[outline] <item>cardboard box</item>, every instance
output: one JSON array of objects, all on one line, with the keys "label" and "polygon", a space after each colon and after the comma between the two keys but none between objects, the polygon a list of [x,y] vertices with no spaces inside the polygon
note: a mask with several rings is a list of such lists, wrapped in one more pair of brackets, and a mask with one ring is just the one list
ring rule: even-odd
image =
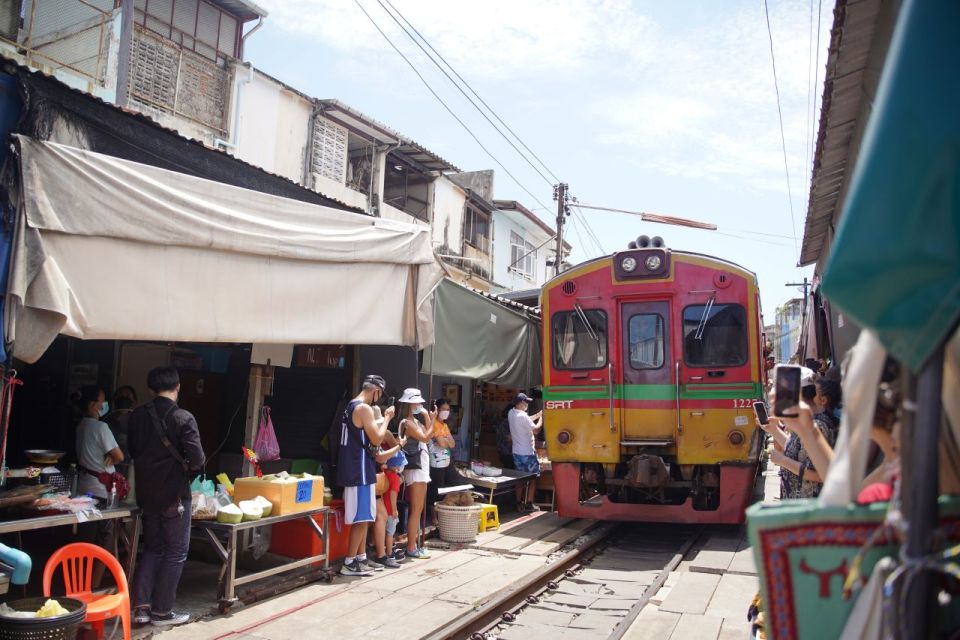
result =
[{"label": "cardboard box", "polygon": [[312,478],[286,483],[276,483],[262,480],[254,477],[246,478],[237,478],[234,483],[234,492],[233,499],[234,503],[252,499],[259,495],[271,502],[273,506],[272,515],[286,515],[316,508],[323,506],[324,484],[324,478],[317,476]]}]

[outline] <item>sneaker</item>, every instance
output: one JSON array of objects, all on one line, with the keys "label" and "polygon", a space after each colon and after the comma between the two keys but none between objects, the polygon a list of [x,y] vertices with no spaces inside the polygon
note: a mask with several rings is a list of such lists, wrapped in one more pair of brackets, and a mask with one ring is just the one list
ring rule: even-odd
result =
[{"label": "sneaker", "polygon": [[394,568],[398,568],[402,565],[392,556],[383,556],[372,561],[381,567]]},{"label": "sneaker", "polygon": [[340,570],[340,574],[346,576],[369,576],[373,575],[373,571],[365,568],[356,560],[348,564],[344,563]]},{"label": "sneaker", "polygon": [[360,563],[363,568],[369,571],[384,571],[384,566],[373,561],[368,558],[361,562]]},{"label": "sneaker", "polygon": [[171,611],[165,614],[150,613],[150,623],[154,626],[171,626],[183,624],[189,621],[189,614]]},{"label": "sneaker", "polygon": [[138,607],[133,610],[132,619],[132,624],[143,625],[150,624],[151,619],[149,607]]},{"label": "sneaker", "polygon": [[406,557],[414,559],[427,559],[430,557],[428,552],[422,548],[418,548],[414,551],[406,551]]},{"label": "sneaker", "polygon": [[401,562],[406,559],[406,555],[405,550],[401,548],[395,550],[392,557],[398,562]]}]

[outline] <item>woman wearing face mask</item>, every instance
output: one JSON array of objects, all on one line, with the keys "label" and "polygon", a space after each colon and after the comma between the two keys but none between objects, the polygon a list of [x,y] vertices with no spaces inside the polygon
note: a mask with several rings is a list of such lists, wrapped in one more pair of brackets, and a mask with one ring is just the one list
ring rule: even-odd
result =
[{"label": "woman wearing face mask", "polygon": [[[106,501],[111,497],[106,485],[100,479],[105,475],[113,476],[116,472],[115,465],[123,461],[124,456],[109,426],[101,420],[108,413],[109,409],[104,390],[96,386],[85,386],[80,391],[79,407],[83,417],[77,425],[76,445],[79,473],[77,485],[79,495],[87,494]],[[116,549],[112,549],[114,520],[95,522],[96,529],[94,542],[116,554]],[[95,563],[92,579],[95,588],[100,585],[105,568],[104,563]],[[125,487],[117,498],[122,499],[125,494]]]},{"label": "woman wearing face mask", "polygon": [[452,463],[452,450],[456,445],[456,441],[452,436],[446,423],[450,415],[450,403],[442,398],[435,401],[436,419],[432,438],[428,446],[430,457],[430,475],[431,481],[428,488],[428,502],[434,525],[438,522],[433,506],[439,498],[439,490],[446,487],[468,484],[466,480],[461,477]]},{"label": "woman wearing face mask", "polygon": [[406,436],[408,441],[404,451],[407,458],[407,466],[404,472],[405,498],[409,505],[407,521],[407,558],[424,559],[429,557],[426,550],[418,546],[421,520],[425,508],[427,489],[427,484],[431,482],[428,446],[434,434],[434,419],[436,415],[423,409],[424,400],[419,389],[407,388],[399,401],[401,405],[399,432],[401,437]]},{"label": "woman wearing face mask", "polygon": [[96,498],[107,499],[111,496],[106,485],[100,480],[101,474],[112,474],[116,472],[115,465],[123,461],[124,456],[110,428],[101,418],[108,413],[104,390],[96,386],[87,386],[80,390],[80,407],[83,417],[77,426],[76,447],[80,474],[78,478],[78,493],[83,494],[88,493]]}]

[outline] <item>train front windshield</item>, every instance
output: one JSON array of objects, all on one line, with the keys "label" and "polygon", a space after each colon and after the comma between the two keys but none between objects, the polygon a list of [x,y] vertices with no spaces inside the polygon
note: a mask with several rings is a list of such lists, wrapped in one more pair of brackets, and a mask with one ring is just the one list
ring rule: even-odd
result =
[{"label": "train front windshield", "polygon": [[737,304],[708,304],[687,306],[683,311],[684,355],[687,365],[697,367],[726,367],[743,365],[748,360],[747,317],[744,307]]}]

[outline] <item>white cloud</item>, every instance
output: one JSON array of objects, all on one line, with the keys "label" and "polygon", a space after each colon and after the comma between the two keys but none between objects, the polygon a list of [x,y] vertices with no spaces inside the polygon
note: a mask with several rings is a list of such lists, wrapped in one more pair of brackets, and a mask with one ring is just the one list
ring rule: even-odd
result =
[{"label": "white cloud", "polygon": [[[469,77],[484,79],[511,78],[591,68],[597,60],[614,53],[621,59],[638,60],[650,55],[658,28],[652,21],[634,11],[631,3],[623,0],[556,2],[552,0],[490,0],[470,3],[439,0],[390,0],[404,15],[457,70]],[[285,30],[310,36],[326,46],[361,60],[374,60],[389,47],[352,0],[271,0],[262,2],[270,13],[269,20]],[[360,0],[361,4],[398,46],[407,53],[416,49],[376,0]]]},{"label": "white cloud", "polygon": [[[597,140],[612,152],[639,159],[641,166],[672,174],[720,182],[733,176],[749,188],[785,191],[781,143],[763,5],[752,2],[664,9],[623,0],[489,0],[469,3],[438,0],[391,0],[445,58],[484,95],[500,94],[493,102],[502,106],[504,94],[511,96],[515,108],[566,120],[557,126]],[[404,88],[419,84],[352,0],[264,0],[274,27],[314,39],[333,55],[324,63],[338,67],[344,77],[364,77],[367,84],[377,85],[383,96],[420,101],[424,109],[443,111],[418,88],[412,94]],[[798,0],[770,3],[788,155],[795,203],[803,202],[809,163],[806,159],[809,5]],[[359,1],[463,118],[477,117],[391,20],[377,0]],[[567,112],[548,111],[558,100],[567,103]],[[427,132],[408,131],[412,135],[427,138]],[[390,111],[374,114],[387,121]]]}]

